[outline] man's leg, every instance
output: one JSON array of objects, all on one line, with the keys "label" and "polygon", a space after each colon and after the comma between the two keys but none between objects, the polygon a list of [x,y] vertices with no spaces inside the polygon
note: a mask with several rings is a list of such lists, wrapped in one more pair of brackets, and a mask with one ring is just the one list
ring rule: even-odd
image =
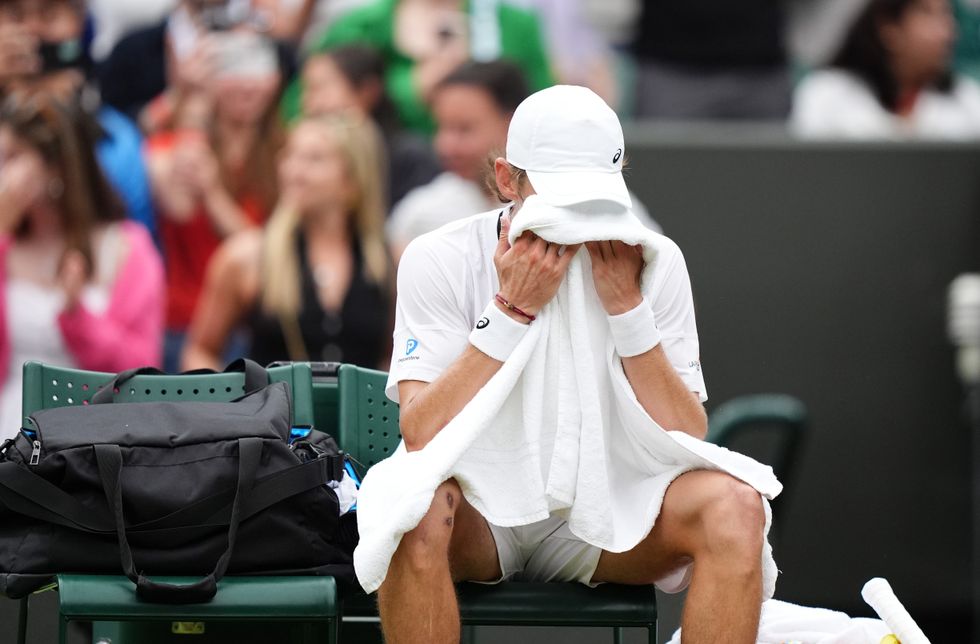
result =
[{"label": "man's leg", "polygon": [[386,578],[378,592],[379,610],[386,644],[449,644],[459,641],[461,630],[453,580],[489,581],[499,578],[501,573],[494,541],[487,522],[464,498],[456,481],[451,479],[438,488],[428,512],[417,527],[404,535],[390,563]]},{"label": "man's leg", "polygon": [[685,644],[708,642],[756,643],[761,604],[762,580],[761,561],[765,516],[760,496],[754,489],[726,474],[709,471],[694,471],[677,478],[668,489],[661,512],[651,533],[632,550],[622,553],[603,552],[593,577],[594,581],[634,584],[653,583],[693,558],[694,564],[693,577],[688,593],[682,620],[682,636]]}]

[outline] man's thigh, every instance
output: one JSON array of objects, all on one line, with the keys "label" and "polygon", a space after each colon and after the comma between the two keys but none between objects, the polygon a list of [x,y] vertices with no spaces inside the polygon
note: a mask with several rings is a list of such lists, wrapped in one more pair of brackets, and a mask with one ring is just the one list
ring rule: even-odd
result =
[{"label": "man's thigh", "polygon": [[487,521],[473,506],[466,501],[458,487],[454,486],[457,492],[453,494],[453,502],[458,504],[453,521],[453,529],[449,551],[450,570],[454,581],[494,581],[500,578],[501,571],[495,542]]},{"label": "man's thigh", "polygon": [[726,474],[703,470],[687,472],[674,480],[668,488],[659,515],[651,532],[637,546],[623,553],[602,552],[592,581],[630,584],[648,584],[662,580],[691,563],[698,518],[703,507],[727,484],[731,477]]}]

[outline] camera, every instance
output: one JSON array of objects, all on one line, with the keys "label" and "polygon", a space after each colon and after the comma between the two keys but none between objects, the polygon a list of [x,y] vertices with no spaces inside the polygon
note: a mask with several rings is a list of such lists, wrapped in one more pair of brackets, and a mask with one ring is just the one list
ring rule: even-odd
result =
[{"label": "camera", "polygon": [[41,62],[41,74],[71,69],[83,68],[87,66],[87,57],[84,47],[79,39],[69,39],[61,41],[41,41],[38,46],[37,54]]}]

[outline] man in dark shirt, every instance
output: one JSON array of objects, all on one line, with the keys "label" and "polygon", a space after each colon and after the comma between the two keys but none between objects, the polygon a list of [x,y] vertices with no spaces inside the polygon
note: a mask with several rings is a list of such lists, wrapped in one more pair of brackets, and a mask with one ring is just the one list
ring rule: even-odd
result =
[{"label": "man in dark shirt", "polygon": [[783,119],[788,115],[790,104],[790,78],[784,45],[784,2],[778,0],[644,0],[633,50],[640,66],[636,116],[672,119]]}]

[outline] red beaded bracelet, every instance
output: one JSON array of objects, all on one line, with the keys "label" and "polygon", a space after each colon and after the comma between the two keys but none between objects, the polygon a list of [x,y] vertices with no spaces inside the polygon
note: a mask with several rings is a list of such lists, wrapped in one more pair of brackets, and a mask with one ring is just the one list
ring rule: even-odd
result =
[{"label": "red beaded bracelet", "polygon": [[533,322],[536,318],[536,316],[527,313],[511,303],[501,296],[498,292],[494,298],[505,307],[510,310],[524,317],[530,321],[528,322]]}]

